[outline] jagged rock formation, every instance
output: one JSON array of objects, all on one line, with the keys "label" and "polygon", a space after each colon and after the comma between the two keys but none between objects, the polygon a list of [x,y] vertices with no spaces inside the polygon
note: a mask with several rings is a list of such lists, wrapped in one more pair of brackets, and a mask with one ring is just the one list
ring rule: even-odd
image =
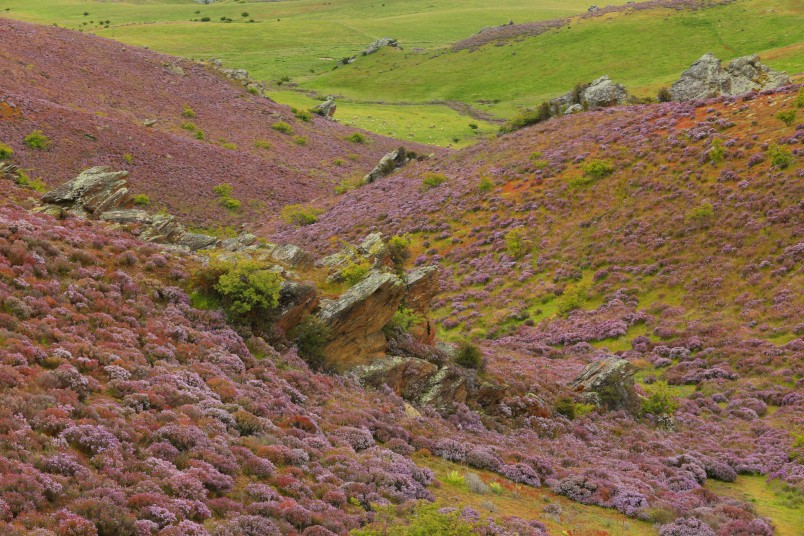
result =
[{"label": "jagged rock formation", "polygon": [[449,364],[441,366],[420,358],[393,356],[373,361],[369,364],[355,368],[354,371],[364,384],[377,388],[387,385],[406,401],[419,406],[428,405],[442,409],[446,409],[457,403],[470,403],[489,409],[495,407],[502,399],[505,393],[505,387],[478,378],[477,372]]},{"label": "jagged rock formation", "polygon": [[315,106],[312,110],[312,112],[325,118],[332,118],[336,111],[337,107],[335,103],[335,98],[332,96],[328,96],[325,101]]},{"label": "jagged rock formation", "polygon": [[319,266],[326,267],[330,273],[328,281],[333,282],[341,282],[343,278],[342,271],[355,263],[367,265],[374,269],[390,268],[392,265],[390,252],[380,233],[373,233],[366,236],[358,246],[346,244],[341,251],[325,257],[318,262]]},{"label": "jagged rock formation", "polygon": [[347,291],[338,300],[322,300],[317,316],[328,327],[332,339],[322,350],[329,366],[340,371],[383,357],[387,346],[387,341],[382,329],[391,319],[398,309],[406,291],[406,284],[396,275],[375,270],[369,273],[366,278]]},{"label": "jagged rock formation", "polygon": [[[373,54],[386,47],[400,48],[397,40],[389,37],[385,37],[376,40],[360,53],[361,56],[367,56]],[[354,63],[358,56],[352,56],[343,59],[340,63],[344,65]]]},{"label": "jagged rock formation", "polygon": [[129,172],[123,171],[113,171],[109,168],[103,167],[93,167],[81,173],[74,179],[45,194],[42,198],[43,203],[61,207],[70,212],[82,217],[97,218],[105,211],[124,207],[128,201],[128,191],[126,178]]},{"label": "jagged rock formation", "polygon": [[405,165],[413,160],[423,158],[418,156],[415,152],[406,150],[405,147],[401,147],[394,151],[387,153],[379,162],[364,178],[364,183],[371,183],[390,174],[395,170]]},{"label": "jagged rock formation", "polygon": [[589,84],[576,88],[562,96],[550,101],[553,115],[566,115],[590,108],[600,108],[628,103],[629,96],[625,87],[612,81],[607,75],[603,75]]},{"label": "jagged rock formation", "polygon": [[279,301],[274,324],[278,329],[287,334],[318,306],[319,302],[318,290],[314,285],[289,281],[284,281],[279,296]]},{"label": "jagged rock formation", "polygon": [[734,96],[756,91],[781,87],[791,83],[789,76],[785,73],[776,71],[761,63],[759,56],[755,55],[741,57],[732,60],[724,69],[720,60],[711,53],[707,53],[692,64],[671,87],[670,92],[674,101],[683,101],[704,99],[722,96]]},{"label": "jagged rock formation", "polygon": [[570,387],[582,395],[585,400],[593,404],[611,409],[622,409],[631,410],[635,409],[638,399],[634,389],[634,377],[635,368],[626,360],[612,356],[599,361],[593,362],[586,366],[580,375],[570,383]]}]

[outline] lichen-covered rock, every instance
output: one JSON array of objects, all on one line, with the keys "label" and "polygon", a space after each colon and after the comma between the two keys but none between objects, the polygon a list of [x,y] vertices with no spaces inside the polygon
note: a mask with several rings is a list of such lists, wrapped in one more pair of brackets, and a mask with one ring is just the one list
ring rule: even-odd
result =
[{"label": "lichen-covered rock", "polygon": [[393,274],[376,271],[369,272],[365,279],[347,291],[338,300],[322,300],[317,316],[329,329],[330,341],[322,350],[329,366],[337,370],[344,370],[357,365],[365,364],[384,355],[387,345],[387,341],[382,329],[390,320],[398,309],[406,290],[406,285],[400,278]]},{"label": "lichen-covered rock", "polygon": [[625,104],[628,102],[629,96],[625,87],[612,81],[606,74],[585,86],[581,86],[557,98],[550,101],[553,115],[564,115],[576,113],[586,108],[599,108]]},{"label": "lichen-covered rock", "polygon": [[489,409],[497,405],[503,397],[505,391],[504,387],[480,380],[477,376],[476,372],[452,365],[440,366],[423,359],[412,357],[391,356],[354,369],[355,373],[365,385],[380,388],[385,384],[406,401],[420,406],[428,405],[443,409],[449,408],[458,403],[480,406]]},{"label": "lichen-covered rock", "polygon": [[315,106],[312,110],[312,112],[323,117],[328,118],[332,118],[336,111],[337,107],[333,96],[328,96],[325,101]]},{"label": "lichen-covered rock", "polygon": [[385,37],[376,40],[369,45],[362,53],[363,57],[377,52],[383,48],[387,47],[391,47],[398,48],[399,46],[398,42],[395,38]]},{"label": "lichen-covered rock", "polygon": [[734,59],[724,69],[720,60],[711,53],[707,53],[693,63],[672,86],[670,90],[673,100],[678,101],[698,100],[723,96],[735,96],[758,90],[778,88],[790,84],[791,80],[787,74],[771,69],[760,62],[760,58],[756,55],[747,56]]},{"label": "lichen-covered rock", "polygon": [[146,211],[139,209],[121,209],[104,212],[100,216],[100,220],[117,223],[126,224],[149,224],[153,221],[151,215]]},{"label": "lichen-covered rock", "polygon": [[364,178],[365,183],[371,183],[390,174],[395,170],[405,165],[417,157],[416,153],[407,150],[403,147],[402,147],[383,156],[379,162]]},{"label": "lichen-covered rock", "polygon": [[291,268],[299,268],[301,269],[311,267],[315,259],[313,255],[298,246],[291,244],[282,244],[276,246],[270,250],[270,257],[276,261],[282,263]]},{"label": "lichen-covered rock", "polygon": [[186,232],[176,241],[176,245],[188,247],[191,251],[195,251],[212,247],[218,242],[217,238],[207,235],[199,233],[194,233]]},{"label": "lichen-covered rock", "polygon": [[586,366],[580,375],[569,386],[581,394],[590,403],[611,409],[620,409],[633,410],[637,407],[638,399],[634,389],[634,367],[626,360],[612,356],[605,359],[593,362]]},{"label": "lichen-covered rock", "polygon": [[128,198],[128,191],[126,178],[129,172],[123,171],[113,171],[107,167],[94,167],[84,171],[74,179],[45,194],[42,198],[42,203],[57,205],[63,207],[79,216],[97,218],[104,212],[124,205]]}]

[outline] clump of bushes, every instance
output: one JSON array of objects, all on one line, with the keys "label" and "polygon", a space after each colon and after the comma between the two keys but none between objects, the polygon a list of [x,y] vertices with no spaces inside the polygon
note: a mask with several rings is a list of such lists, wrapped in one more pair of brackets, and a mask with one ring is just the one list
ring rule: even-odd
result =
[{"label": "clump of bushes", "polygon": [[460,343],[455,355],[455,363],[465,368],[473,369],[478,371],[482,371],[484,367],[484,359],[482,353],[478,347],[466,341]]},{"label": "clump of bushes", "polygon": [[293,129],[287,122],[280,121],[271,125],[272,129],[278,132],[289,135],[293,133]]},{"label": "clump of bushes", "polygon": [[527,254],[528,246],[523,229],[519,228],[515,228],[507,232],[505,236],[506,252],[514,259],[520,259]]},{"label": "clump of bushes", "polygon": [[489,192],[493,189],[494,185],[493,181],[487,177],[482,177],[478,184],[478,191],[485,193]]},{"label": "clump of bushes", "polygon": [[38,149],[43,150],[48,148],[52,143],[50,139],[44,134],[42,130],[35,130],[24,138],[24,143],[29,147],[33,149]]},{"label": "clump of bushes", "polygon": [[394,314],[392,318],[383,329],[387,336],[392,336],[398,333],[407,333],[412,327],[421,323],[425,320],[413,310],[403,306],[401,306]]},{"label": "clump of bushes", "polygon": [[687,214],[687,218],[692,221],[699,222],[706,221],[710,219],[714,216],[714,211],[713,206],[710,201],[705,201],[700,205],[690,210]]},{"label": "clump of bushes", "polygon": [[716,165],[722,162],[725,157],[726,151],[722,140],[718,138],[713,139],[711,147],[708,154],[710,160],[712,164]]},{"label": "clump of bushes", "polygon": [[13,149],[9,146],[3,143],[0,143],[0,161],[10,159],[14,152]]},{"label": "clump of bushes", "polygon": [[403,267],[405,262],[412,256],[409,248],[410,242],[410,237],[394,235],[389,239],[387,244],[393,264],[400,271]]},{"label": "clump of bushes", "polygon": [[368,262],[364,261],[362,262],[350,262],[343,268],[339,271],[341,279],[348,284],[347,285],[352,286],[361,281],[366,275],[370,271],[371,267]]},{"label": "clump of bushes", "polygon": [[784,169],[794,163],[794,156],[790,150],[776,144],[773,144],[768,147],[767,153],[772,166]]},{"label": "clump of bushes", "polygon": [[672,95],[670,91],[667,87],[663,87],[658,90],[657,97],[658,102],[670,102],[672,99]]},{"label": "clump of bushes", "polygon": [[679,405],[675,396],[673,396],[666,382],[657,382],[649,388],[647,398],[642,401],[642,412],[646,414],[660,415],[665,414],[671,415],[677,410]]},{"label": "clump of bushes", "polygon": [[189,119],[194,118],[195,118],[197,114],[195,112],[189,105],[185,105],[181,114],[183,118],[184,117]]},{"label": "clump of bushes", "polygon": [[312,117],[310,112],[306,110],[301,110],[294,108],[292,108],[292,112],[294,113],[295,117],[305,122],[310,122]]},{"label": "clump of bushes", "polygon": [[270,142],[263,140],[255,140],[254,142],[254,146],[255,148],[268,150],[271,146]]},{"label": "clump of bushes", "polygon": [[199,269],[193,276],[192,284],[200,292],[216,299],[232,316],[241,316],[269,312],[277,306],[283,277],[271,270],[272,265],[243,257],[235,260],[223,260],[218,257],[212,257],[206,267]]},{"label": "clump of bushes", "polygon": [[362,144],[367,143],[368,139],[365,135],[359,132],[355,132],[344,139],[353,143]]},{"label": "clump of bushes", "polygon": [[572,311],[581,308],[587,299],[587,288],[583,285],[579,285],[563,293],[558,305],[559,314],[566,315]]},{"label": "clump of bushes", "polygon": [[778,112],[775,117],[781,121],[787,126],[791,126],[795,123],[797,112],[793,109],[791,110],[787,110]]},{"label": "clump of bushes", "polygon": [[342,179],[340,183],[336,186],[334,190],[336,194],[340,195],[363,186],[365,183],[364,177],[360,176],[353,176]]},{"label": "clump of bushes", "polygon": [[500,127],[500,133],[510,133],[528,126],[542,122],[550,119],[552,115],[549,103],[544,101],[536,110],[525,110]]},{"label": "clump of bushes", "polygon": [[228,183],[223,183],[213,187],[213,193],[218,196],[221,205],[230,210],[236,210],[240,208],[241,202],[231,196],[234,187]]},{"label": "clump of bushes", "polygon": [[593,159],[582,166],[582,170],[585,176],[589,177],[596,180],[601,179],[610,175],[614,172],[614,165],[610,162],[606,160]]},{"label": "clump of bushes", "polygon": [[306,146],[307,142],[307,137],[303,136],[298,136],[294,137],[294,143],[300,146]]},{"label": "clump of bushes", "polygon": [[318,221],[318,216],[322,211],[319,209],[303,205],[303,204],[286,205],[281,211],[281,215],[284,221],[288,224],[298,226],[303,226],[310,225]]},{"label": "clump of bushes", "polygon": [[447,177],[442,174],[439,174],[430,172],[425,175],[422,180],[422,183],[426,191],[435,188],[439,186],[448,180]]},{"label": "clump of bushes", "polygon": [[150,205],[151,201],[148,195],[144,194],[137,194],[133,196],[133,201],[136,206],[146,206]]},{"label": "clump of bushes", "polygon": [[329,329],[321,320],[314,316],[310,315],[305,318],[291,333],[291,338],[295,343],[299,356],[303,358],[313,369],[319,370],[325,367],[325,358],[323,349],[330,336]]}]

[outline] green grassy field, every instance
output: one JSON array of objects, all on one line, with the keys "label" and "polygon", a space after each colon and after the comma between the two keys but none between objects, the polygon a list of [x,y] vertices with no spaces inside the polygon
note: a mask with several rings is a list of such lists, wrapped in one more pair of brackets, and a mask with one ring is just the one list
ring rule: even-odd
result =
[{"label": "green grassy field", "polygon": [[719,494],[748,502],[754,505],[758,514],[769,518],[773,521],[775,532],[778,536],[799,536],[804,533],[803,499],[798,493],[784,490],[778,482],[767,483],[764,476],[750,476],[740,475],[734,483],[725,483],[712,480],[707,481],[706,487]]},{"label": "green grassy field", "polygon": [[[773,67],[796,73],[804,71],[804,0],[740,0],[730,5],[697,11],[655,10],[576,21],[567,27],[503,46],[490,45],[476,51],[451,52],[449,45],[487,26],[549,19],[585,13],[589,0],[501,0],[491,3],[480,0],[403,0],[383,3],[372,0],[256,2],[221,0],[211,5],[199,5],[190,0],[5,0],[6,16],[44,24],[57,24],[192,59],[222,58],[225,66],[248,69],[255,79],[275,82],[285,78],[285,86],[273,85],[275,100],[298,107],[315,105],[315,99],[285,88],[309,90],[320,95],[340,95],[338,120],[366,129],[407,140],[457,147],[472,143],[478,136],[496,130],[496,124],[477,120],[440,102],[459,101],[500,118],[510,117],[517,109],[560,94],[575,84],[606,73],[639,95],[650,95],[673,80],[694,60],[708,50],[725,59],[757,52]],[[404,50],[389,49],[334,70],[339,59],[356,54],[377,37],[397,37]]]}]

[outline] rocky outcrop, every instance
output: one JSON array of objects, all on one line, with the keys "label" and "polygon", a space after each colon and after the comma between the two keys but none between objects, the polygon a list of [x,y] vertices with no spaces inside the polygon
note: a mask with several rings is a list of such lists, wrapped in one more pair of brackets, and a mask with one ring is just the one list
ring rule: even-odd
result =
[{"label": "rocky outcrop", "polygon": [[355,264],[366,266],[375,269],[392,268],[391,252],[384,241],[381,233],[373,233],[366,236],[358,246],[346,244],[341,251],[325,257],[318,262],[319,266],[327,268],[329,272],[328,283],[339,283],[344,281],[343,273]]},{"label": "rocky outcrop", "polygon": [[399,44],[397,40],[393,38],[388,37],[384,37],[376,40],[369,45],[360,55],[367,56],[373,54],[377,52],[383,48],[388,47],[399,48]]},{"label": "rocky outcrop", "polygon": [[582,398],[589,403],[610,409],[617,409],[634,410],[638,404],[638,397],[634,389],[634,367],[626,360],[611,356],[599,361],[593,362],[586,366],[582,372],[570,385],[572,389],[581,394]]},{"label": "rocky outcrop", "polygon": [[441,366],[420,358],[394,356],[373,361],[369,364],[355,368],[354,372],[364,385],[379,388],[386,385],[406,401],[419,406],[429,405],[441,409],[448,409],[458,403],[476,405],[488,409],[496,406],[504,396],[505,388],[499,385],[479,379],[476,372],[449,364]]},{"label": "rocky outcrop", "polygon": [[391,319],[398,308],[406,292],[406,284],[397,275],[375,271],[371,272],[361,281],[336,300],[322,300],[317,316],[329,330],[331,341],[324,346],[323,353],[328,365],[333,369],[341,371],[383,357],[387,346],[387,341],[382,329]]},{"label": "rocky outcrop", "polygon": [[786,73],[775,71],[760,62],[760,58],[756,55],[742,57],[732,60],[724,69],[720,60],[711,53],[707,53],[692,64],[671,87],[670,91],[673,101],[697,100],[725,96],[735,96],[759,90],[778,88],[792,83],[789,77]]},{"label": "rocky outcrop", "polygon": [[419,158],[415,152],[406,150],[403,146],[385,155],[379,162],[364,178],[364,183],[371,183],[390,174],[395,170],[405,165],[411,161]]},{"label": "rocky outcrop", "polygon": [[624,104],[628,102],[629,96],[625,87],[612,81],[607,75],[603,75],[587,85],[579,86],[562,96],[550,101],[553,115],[566,115],[579,112],[583,109],[600,108]]},{"label": "rocky outcrop", "polygon": [[43,203],[59,206],[79,216],[91,218],[98,218],[103,212],[124,206],[128,200],[128,191],[126,178],[129,172],[123,171],[114,171],[106,167],[94,167],[84,171],[74,179],[45,194],[42,198]]},{"label": "rocky outcrop", "polygon": [[325,101],[315,106],[312,110],[312,112],[323,117],[328,119],[333,117],[336,111],[337,107],[333,96],[328,96]]},{"label": "rocky outcrop", "polygon": [[280,245],[269,246],[269,254],[272,259],[285,265],[291,268],[302,269],[311,268],[315,260],[312,254],[297,246],[292,244],[282,244]]}]

